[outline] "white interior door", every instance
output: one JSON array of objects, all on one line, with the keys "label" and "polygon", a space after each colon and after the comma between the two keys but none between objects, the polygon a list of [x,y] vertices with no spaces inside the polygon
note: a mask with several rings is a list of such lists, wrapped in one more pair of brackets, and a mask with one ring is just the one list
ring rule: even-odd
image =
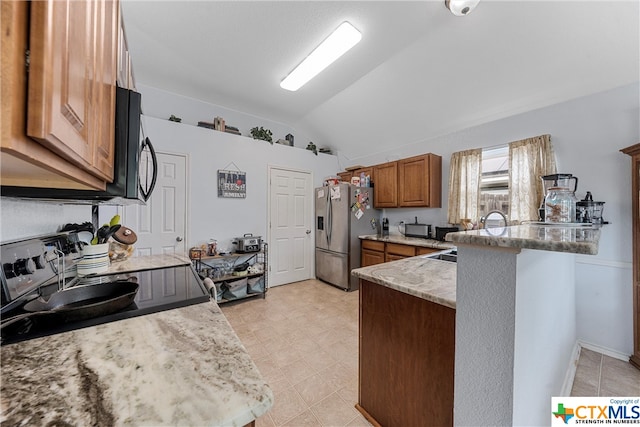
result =
[{"label": "white interior door", "polygon": [[269,172],[270,179],[269,188],[269,262],[270,269],[269,286],[275,286],[312,278],[312,261],[313,247],[311,222],[313,217],[312,182],[311,173],[270,167]]},{"label": "white interior door", "polygon": [[185,156],[158,152],[158,174],[156,186],[150,198],[145,205],[132,205],[124,207],[123,223],[134,230],[138,237],[135,247],[135,255],[152,255],[172,253],[186,254],[185,240],[186,232],[187,189],[186,170],[187,160]]}]

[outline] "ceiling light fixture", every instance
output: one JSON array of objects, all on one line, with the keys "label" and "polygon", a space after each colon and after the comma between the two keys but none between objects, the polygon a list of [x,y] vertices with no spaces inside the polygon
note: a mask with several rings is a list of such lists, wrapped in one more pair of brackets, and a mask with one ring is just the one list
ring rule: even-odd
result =
[{"label": "ceiling light fixture", "polygon": [[480,0],[445,0],[445,5],[454,15],[459,16],[464,16],[468,14],[476,7]]},{"label": "ceiling light fixture", "polygon": [[349,23],[345,21],[301,62],[280,84],[283,89],[295,91],[301,87],[354,46],[361,40],[362,36],[360,32]]}]

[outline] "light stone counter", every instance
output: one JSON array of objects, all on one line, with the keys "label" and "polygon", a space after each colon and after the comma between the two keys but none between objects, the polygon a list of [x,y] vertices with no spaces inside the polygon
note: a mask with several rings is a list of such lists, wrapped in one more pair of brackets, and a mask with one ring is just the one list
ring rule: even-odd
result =
[{"label": "light stone counter", "polygon": [[111,262],[107,274],[120,273],[165,267],[169,266],[184,265],[191,264],[191,260],[185,254],[160,254],[162,255],[138,256],[134,256],[122,261]]},{"label": "light stone counter", "polygon": [[426,258],[426,256],[419,256],[385,263],[352,270],[352,275],[365,280],[451,308],[456,308],[456,263]]},{"label": "light stone counter", "polygon": [[388,236],[366,235],[358,236],[362,240],[371,240],[392,243],[423,247],[438,249],[451,249],[455,247],[453,244],[433,239],[410,237],[398,234],[391,234]]},{"label": "light stone counter", "polygon": [[568,226],[538,223],[523,225],[466,231],[446,234],[446,240],[458,244],[525,249],[531,249],[555,252],[566,252],[570,253],[594,255],[598,252],[600,233],[600,228],[588,226]]},{"label": "light stone counter", "polygon": [[[216,303],[209,302],[109,323],[0,347],[1,372],[0,423],[10,425],[188,425],[242,426],[265,414],[274,404],[273,394]],[[190,263],[187,257],[163,256],[137,257],[111,265],[119,271]]]}]

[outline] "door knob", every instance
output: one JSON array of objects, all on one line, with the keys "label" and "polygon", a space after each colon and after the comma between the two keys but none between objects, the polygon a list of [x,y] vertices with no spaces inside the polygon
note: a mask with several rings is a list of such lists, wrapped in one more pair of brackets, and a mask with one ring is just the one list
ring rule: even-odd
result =
[{"label": "door knob", "polygon": [[177,238],[176,236],[176,241],[179,242],[180,242],[184,239],[182,237],[178,236]]},{"label": "door knob", "polygon": [[306,234],[310,234],[311,232],[311,230],[306,230]]}]

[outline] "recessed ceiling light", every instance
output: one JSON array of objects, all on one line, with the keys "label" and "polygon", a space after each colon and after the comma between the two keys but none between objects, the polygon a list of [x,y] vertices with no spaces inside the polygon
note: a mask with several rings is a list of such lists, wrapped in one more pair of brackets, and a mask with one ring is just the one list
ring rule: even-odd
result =
[{"label": "recessed ceiling light", "polygon": [[464,16],[471,12],[477,5],[480,0],[445,0],[445,5],[454,15],[459,16]]},{"label": "recessed ceiling light", "polygon": [[280,84],[283,89],[295,91],[301,87],[332,63],[354,46],[360,41],[362,36],[360,32],[349,23],[345,21],[301,62]]}]

